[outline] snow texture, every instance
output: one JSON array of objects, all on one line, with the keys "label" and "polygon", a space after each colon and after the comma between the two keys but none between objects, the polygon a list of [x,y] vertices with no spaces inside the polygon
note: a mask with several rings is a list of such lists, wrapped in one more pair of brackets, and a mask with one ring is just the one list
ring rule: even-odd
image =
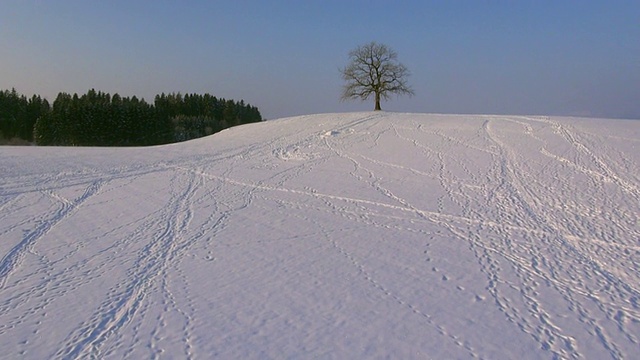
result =
[{"label": "snow texture", "polygon": [[0,147],[0,358],[59,359],[93,358],[108,359],[273,359],[296,358],[333,359],[581,359],[632,359],[640,355],[640,121],[509,116],[437,115],[372,112],[302,116],[236,127],[206,138],[171,145],[143,148],[82,148]]}]

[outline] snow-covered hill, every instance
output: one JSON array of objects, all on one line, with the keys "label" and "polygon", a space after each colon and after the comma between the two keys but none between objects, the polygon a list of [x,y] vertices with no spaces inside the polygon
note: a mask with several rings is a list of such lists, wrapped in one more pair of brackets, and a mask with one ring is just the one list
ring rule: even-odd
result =
[{"label": "snow-covered hill", "polygon": [[507,116],[457,116],[374,112],[304,116],[238,127],[187,143],[147,148],[72,148],[0,147],[0,358],[55,358],[279,359],[288,358],[367,359],[379,358],[440,359],[638,358],[640,339],[640,121]]}]

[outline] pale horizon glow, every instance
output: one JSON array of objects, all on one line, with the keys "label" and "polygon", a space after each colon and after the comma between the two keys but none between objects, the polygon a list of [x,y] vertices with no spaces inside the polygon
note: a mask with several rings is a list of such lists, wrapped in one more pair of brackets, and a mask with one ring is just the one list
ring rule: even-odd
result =
[{"label": "pale horizon glow", "polygon": [[384,110],[405,112],[558,115],[640,119],[640,2],[622,1],[558,2],[554,1],[474,2],[407,1],[399,4],[382,1],[284,1],[96,2],[77,1],[43,2],[10,0],[0,3],[0,45],[4,50],[0,66],[0,90],[13,89],[28,96],[36,93],[52,101],[59,91],[82,94],[91,89],[152,100],[161,92],[206,93],[230,99],[243,100],[259,108],[263,116],[270,119],[304,114],[372,110],[374,101],[339,102],[342,83],[338,69],[346,64],[349,50],[373,40],[393,48],[412,74],[409,80],[417,95],[393,99],[382,104]]}]

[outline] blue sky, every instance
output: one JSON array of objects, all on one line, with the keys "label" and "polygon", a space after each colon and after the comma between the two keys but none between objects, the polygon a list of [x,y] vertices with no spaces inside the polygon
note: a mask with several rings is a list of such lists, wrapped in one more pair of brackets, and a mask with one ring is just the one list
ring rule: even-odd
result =
[{"label": "blue sky", "polygon": [[142,1],[64,1],[1,0],[0,5],[0,90],[14,88],[25,95],[39,94],[53,100],[59,91],[85,93],[89,88],[129,96],[136,95],[150,101],[160,92],[204,93],[235,100],[243,99],[260,109],[264,117],[271,119],[302,114],[373,110],[373,101],[339,102],[342,83],[338,69],[346,65],[351,48],[373,41],[384,43],[396,51],[400,61],[410,69],[415,96],[395,98],[382,104],[384,110],[404,112],[569,115],[634,118],[640,119],[640,1],[544,1],[453,1],[332,1],[248,1]]}]

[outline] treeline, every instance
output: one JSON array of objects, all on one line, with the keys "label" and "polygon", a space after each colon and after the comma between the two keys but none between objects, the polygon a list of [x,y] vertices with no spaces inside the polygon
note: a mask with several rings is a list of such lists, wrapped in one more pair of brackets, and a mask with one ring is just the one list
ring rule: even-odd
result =
[{"label": "treeline", "polygon": [[154,102],[157,118],[163,122],[169,120],[174,141],[183,141],[204,136],[238,125],[263,121],[258,108],[245,103],[243,100],[237,101],[220,99],[208,94],[201,95],[195,94],[189,94],[183,95],[174,93],[166,95],[164,93],[156,96]]},{"label": "treeline", "polygon": [[257,108],[240,101],[227,100],[209,95],[188,94],[184,95],[177,93],[156,95],[153,105],[135,97],[124,97],[96,91],[92,89],[82,96],[59,93],[52,105],[38,96],[29,99],[17,94],[15,90],[2,92],[0,96],[0,138],[17,139],[42,145],[85,146],[141,146],[163,144],[202,137],[236,125],[262,121],[261,115]]},{"label": "treeline", "polygon": [[50,107],[47,100],[35,95],[28,99],[23,95],[18,94],[15,89],[10,90],[0,91],[0,144],[8,143],[17,144],[31,143],[34,141],[33,137],[34,127],[38,118],[50,111]]}]

